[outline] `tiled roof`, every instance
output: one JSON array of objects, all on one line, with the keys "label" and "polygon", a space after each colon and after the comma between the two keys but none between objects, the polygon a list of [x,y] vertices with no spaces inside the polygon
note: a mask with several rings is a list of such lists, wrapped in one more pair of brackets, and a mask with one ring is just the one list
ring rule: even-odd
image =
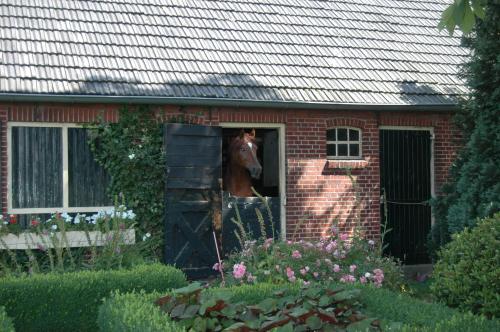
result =
[{"label": "tiled roof", "polygon": [[26,94],[176,97],[181,98],[212,98],[345,104],[343,103],[409,105],[454,104],[457,96],[468,92],[458,76],[459,65],[467,59],[468,50],[460,46],[460,36],[451,37],[436,28],[441,12],[451,0],[103,0],[96,1],[47,0],[0,0],[0,95]]}]

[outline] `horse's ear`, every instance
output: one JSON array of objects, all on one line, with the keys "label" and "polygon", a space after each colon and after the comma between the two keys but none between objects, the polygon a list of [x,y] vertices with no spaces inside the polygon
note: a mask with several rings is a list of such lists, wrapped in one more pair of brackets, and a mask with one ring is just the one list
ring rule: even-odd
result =
[{"label": "horse's ear", "polygon": [[245,134],[244,128],[243,130],[242,128],[239,134],[239,138],[242,139],[244,138]]},{"label": "horse's ear", "polygon": [[254,130],[253,128],[250,134],[250,137],[255,138],[256,134],[255,128]]}]

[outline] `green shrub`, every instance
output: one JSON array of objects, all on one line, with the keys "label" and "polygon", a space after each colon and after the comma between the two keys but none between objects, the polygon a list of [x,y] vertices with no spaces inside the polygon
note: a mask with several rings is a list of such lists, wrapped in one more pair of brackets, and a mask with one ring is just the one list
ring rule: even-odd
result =
[{"label": "green shrub", "polygon": [[477,331],[486,332],[496,332],[500,330],[500,323],[496,320],[489,320],[481,316],[476,316],[470,313],[463,314],[458,314],[448,319],[444,319],[438,322],[434,326],[428,327],[418,327],[406,326],[401,330],[404,332],[473,332]]},{"label": "green shrub", "polygon": [[6,312],[4,307],[0,307],[0,331],[3,332],[14,332],[14,326],[11,319],[7,316]]},{"label": "green shrub", "polygon": [[467,229],[463,232],[455,235],[452,241],[443,248],[439,254],[439,258],[434,270],[434,282],[431,289],[436,298],[451,306],[466,311],[483,314],[490,317],[500,317],[500,212],[491,217],[483,220],[472,230]]},{"label": "green shrub", "polygon": [[159,293],[145,294],[144,292],[123,294],[116,292],[110,297],[106,299],[99,309],[97,322],[100,331],[113,332],[126,332],[130,331],[155,332],[184,331],[184,329],[170,320],[169,316],[161,312],[160,308],[153,303],[160,296]]},{"label": "green shrub", "polygon": [[93,331],[97,329],[96,320],[98,307],[102,299],[115,290],[126,292],[137,290],[145,290],[146,292],[159,291],[165,292],[169,289],[183,286],[187,283],[184,274],[175,268],[158,264],[151,265],[141,265],[129,270],[92,271],[58,274],[54,273],[15,278],[11,277],[0,279],[0,305],[5,306],[7,313],[13,318],[16,329],[22,331]]}]

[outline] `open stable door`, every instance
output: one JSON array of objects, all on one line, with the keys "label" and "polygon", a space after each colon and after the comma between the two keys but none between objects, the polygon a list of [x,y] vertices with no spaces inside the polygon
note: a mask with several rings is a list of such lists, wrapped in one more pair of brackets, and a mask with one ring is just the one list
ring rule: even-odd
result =
[{"label": "open stable door", "polygon": [[174,265],[181,269],[191,278],[203,278],[213,273],[212,267],[217,261],[217,256],[213,234],[213,230],[221,227],[221,173],[222,151],[221,128],[208,126],[177,124],[165,124],[164,129],[164,144],[166,151],[166,169],[167,173],[166,192],[165,239],[165,263]]}]

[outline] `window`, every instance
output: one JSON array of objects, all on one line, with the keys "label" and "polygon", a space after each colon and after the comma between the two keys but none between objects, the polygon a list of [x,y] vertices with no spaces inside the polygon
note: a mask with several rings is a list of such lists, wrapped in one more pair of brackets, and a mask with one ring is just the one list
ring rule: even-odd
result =
[{"label": "window", "polygon": [[335,128],[331,129],[328,129],[326,134],[327,138],[327,159],[361,159],[362,152],[361,147],[361,130],[353,128]]},{"label": "window", "polygon": [[92,212],[113,205],[106,192],[109,181],[109,177],[103,169],[94,161],[92,153],[87,143],[87,130],[76,125],[62,124],[9,123],[9,150],[8,154],[9,160],[8,209],[10,213],[20,214],[35,213],[70,212]]}]

